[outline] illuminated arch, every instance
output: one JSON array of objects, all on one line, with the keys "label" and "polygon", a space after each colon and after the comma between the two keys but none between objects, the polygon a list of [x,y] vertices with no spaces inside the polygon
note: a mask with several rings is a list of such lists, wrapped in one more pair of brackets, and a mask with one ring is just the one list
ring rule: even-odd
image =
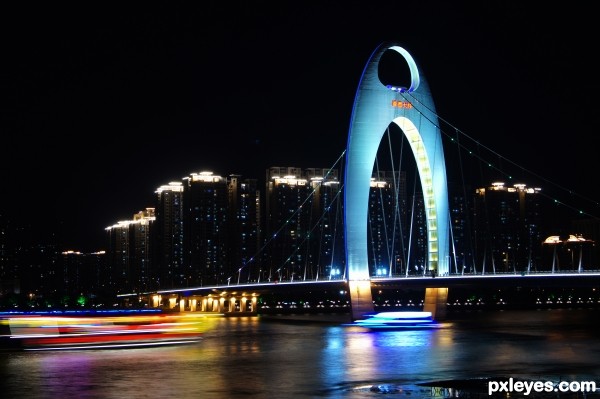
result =
[{"label": "illuminated arch", "polygon": [[[370,277],[368,265],[367,223],[370,183],[376,156],[383,135],[390,124],[395,123],[402,131],[409,142],[415,158],[422,188],[427,222],[428,244],[427,268],[440,276],[449,272],[449,217],[446,172],[441,136],[434,104],[426,80],[420,75],[414,60],[406,50],[396,44],[384,43],[373,52],[364,70],[355,97],[348,136],[344,190],[344,223],[345,229],[346,263],[353,315],[355,317],[373,310],[370,288]],[[378,71],[381,56],[387,51],[394,51],[401,55],[408,65],[411,75],[409,88],[386,86],[379,80]]]}]

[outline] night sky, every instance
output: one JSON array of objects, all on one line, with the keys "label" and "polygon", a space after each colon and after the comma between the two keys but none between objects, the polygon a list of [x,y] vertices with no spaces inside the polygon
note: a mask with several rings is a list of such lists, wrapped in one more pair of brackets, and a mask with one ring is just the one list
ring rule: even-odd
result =
[{"label": "night sky", "polygon": [[[269,166],[330,167],[345,149],[354,96],[363,68],[376,47],[384,41],[395,41],[411,53],[430,86],[439,116],[495,152],[551,182],[593,199],[597,190],[598,153],[596,141],[598,108],[595,95],[600,85],[597,50],[598,26],[591,4],[568,8],[576,3],[543,3],[543,8],[520,1],[446,2],[367,1],[282,1],[199,1],[192,6],[135,4],[29,5],[0,11],[1,47],[1,212],[13,220],[59,231],[65,246],[87,251],[103,248],[104,228],[153,204],[155,188],[203,169],[225,176],[233,173],[262,180]],[[600,214],[589,201],[586,211],[595,216]]]}]

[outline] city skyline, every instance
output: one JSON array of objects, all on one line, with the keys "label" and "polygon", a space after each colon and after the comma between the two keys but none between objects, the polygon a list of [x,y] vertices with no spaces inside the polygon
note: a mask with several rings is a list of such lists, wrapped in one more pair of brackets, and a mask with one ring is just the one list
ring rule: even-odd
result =
[{"label": "city skyline", "polygon": [[[238,176],[193,175],[182,185],[161,186],[156,208],[148,208],[107,229],[107,250],[101,253],[61,252],[55,246],[31,241],[27,230],[3,229],[3,271],[5,287],[18,275],[22,289],[55,295],[63,291],[100,292],[103,297],[109,292],[146,291],[158,286],[162,289],[235,282],[328,278],[345,275],[343,240],[336,232],[340,230],[337,172],[324,182],[319,176],[330,175],[325,169],[274,168],[268,172],[272,179],[264,195],[265,226],[262,235],[259,228],[258,200],[256,180],[239,180]],[[450,273],[457,274],[537,272],[548,270],[588,270],[595,265],[592,247],[598,236],[588,223],[580,226],[590,240],[571,233],[567,243],[565,235],[547,231],[540,190],[521,185],[509,186],[496,183],[478,191],[472,214],[458,186],[450,190],[453,238]],[[408,275],[426,274],[426,236],[422,197],[408,199],[406,174],[380,171],[372,182],[369,197],[369,269],[372,275]],[[400,204],[412,203],[415,212],[400,207],[400,215],[395,212],[396,196]],[[568,256],[572,247],[582,254],[575,259],[573,252]],[[541,241],[550,234],[551,240]],[[186,254],[193,255],[186,262]]]},{"label": "city skyline", "polygon": [[3,198],[1,211],[13,218],[60,224],[64,229],[66,245],[91,252],[106,227],[149,206],[156,188],[191,173],[209,170],[224,176],[233,173],[260,180],[270,166],[331,167],[345,148],[353,98],[367,58],[381,41],[396,40],[412,53],[430,83],[439,116],[458,129],[515,163],[579,194],[593,198],[594,164],[593,146],[584,144],[593,130],[590,94],[597,85],[594,64],[585,48],[593,29],[584,10],[547,10],[562,23],[557,30],[552,18],[541,17],[533,5],[422,5],[348,2],[305,6],[258,4],[201,5],[194,9],[179,8],[96,10],[58,8],[26,13],[17,9],[4,15],[10,30],[5,80],[8,106],[3,109],[6,137],[1,178],[11,194]]}]

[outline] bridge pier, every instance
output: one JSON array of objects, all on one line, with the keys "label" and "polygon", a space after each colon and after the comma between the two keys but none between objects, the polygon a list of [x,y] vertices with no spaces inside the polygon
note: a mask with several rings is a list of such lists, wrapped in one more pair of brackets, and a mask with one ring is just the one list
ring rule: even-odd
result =
[{"label": "bridge pier", "polygon": [[426,289],[423,310],[426,311],[431,312],[433,319],[438,320],[443,320],[446,318],[448,291],[448,287],[427,287]]},{"label": "bridge pier", "polygon": [[374,306],[372,296],[371,280],[348,280],[348,287],[350,295],[351,307],[351,313],[352,320],[364,319],[365,314],[374,312]]}]

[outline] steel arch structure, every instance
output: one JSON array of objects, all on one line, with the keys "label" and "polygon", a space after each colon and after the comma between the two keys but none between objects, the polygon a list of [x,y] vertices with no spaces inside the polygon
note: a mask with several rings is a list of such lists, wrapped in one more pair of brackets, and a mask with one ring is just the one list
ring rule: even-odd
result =
[{"label": "steel arch structure", "polygon": [[[438,275],[446,275],[449,270],[449,215],[446,170],[441,135],[434,104],[428,85],[409,52],[395,43],[382,43],[372,54],[363,71],[355,97],[350,124],[346,152],[344,195],[344,221],[347,276],[352,306],[352,317],[356,319],[373,310],[368,261],[367,231],[369,190],[374,164],[382,137],[389,125],[393,122],[400,128],[407,139],[414,155],[423,193],[427,225],[427,268]],[[387,51],[393,51],[401,55],[407,63],[411,77],[409,87],[396,87],[383,84],[379,78],[379,66],[382,55]]]}]

